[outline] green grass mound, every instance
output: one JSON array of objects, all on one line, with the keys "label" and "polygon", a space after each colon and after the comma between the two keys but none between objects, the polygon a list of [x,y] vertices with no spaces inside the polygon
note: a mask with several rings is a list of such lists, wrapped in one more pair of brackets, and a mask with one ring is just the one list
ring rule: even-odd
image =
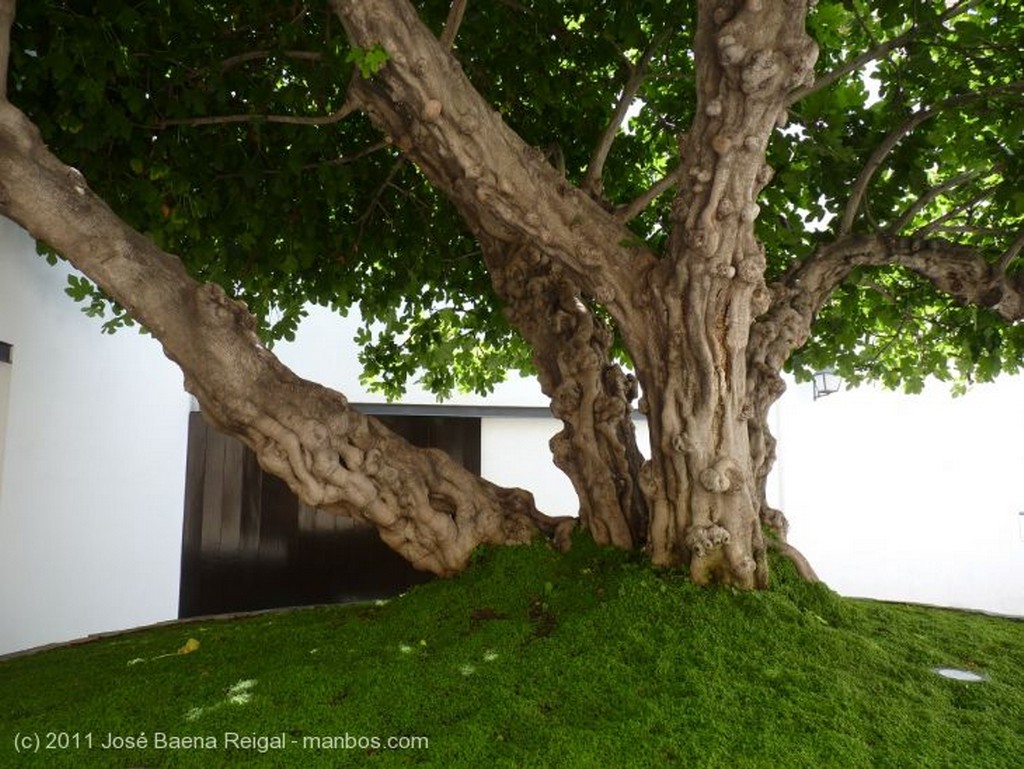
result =
[{"label": "green grass mound", "polygon": [[[322,607],[222,621],[212,620],[141,631],[0,662],[0,766],[91,767],[291,766],[584,767],[1015,767],[1024,758],[1024,622],[958,612],[841,599],[825,587],[801,583],[784,563],[775,564],[773,590],[757,593],[695,588],[679,573],[654,571],[628,554],[598,548],[582,536],[565,557],[541,545],[485,552],[467,573],[454,580],[433,582],[385,604]],[[972,670],[986,677],[979,683],[950,680],[931,672],[940,666]]]}]

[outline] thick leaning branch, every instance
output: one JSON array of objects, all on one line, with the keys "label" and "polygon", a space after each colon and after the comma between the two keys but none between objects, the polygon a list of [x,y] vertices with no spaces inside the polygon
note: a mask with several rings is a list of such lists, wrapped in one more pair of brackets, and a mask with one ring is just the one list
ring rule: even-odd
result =
[{"label": "thick leaning branch", "polygon": [[419,568],[445,575],[461,571],[478,545],[526,542],[541,528],[564,538],[570,524],[540,515],[527,491],[498,488],[467,471],[439,451],[416,449],[372,419],[353,410],[341,394],[302,379],[283,366],[257,339],[254,320],[244,305],[227,297],[219,287],[194,281],[177,258],[164,252],[119,219],[89,188],[80,173],[60,162],[47,150],[35,126],[10,103],[0,100],[0,212],[61,252],[161,341],[166,354],[184,370],[186,388],[198,398],[206,417],[253,448],[263,468],[278,476],[308,505],[375,524],[383,540]]},{"label": "thick leaning branch", "polygon": [[754,325],[754,333],[768,344],[761,361],[777,371],[793,351],[806,342],[815,316],[836,287],[857,267],[899,265],[925,278],[938,290],[948,294],[958,301],[991,309],[1008,322],[1024,319],[1024,277],[1006,274],[1004,263],[1008,253],[1013,258],[1024,245],[1024,236],[1019,236],[996,264],[991,262],[976,249],[945,240],[864,235],[844,237],[818,251],[772,286],[773,300],[771,307]]},{"label": "thick leaning branch", "polygon": [[500,116],[475,90],[456,61],[425,26],[408,0],[331,0],[354,46],[365,47],[380,45],[388,53],[388,62],[372,79],[355,82],[353,92],[378,126],[456,206],[473,233],[513,249],[529,242],[568,273],[588,295],[602,303],[617,320],[625,320],[637,289],[637,275],[654,264],[655,258],[621,222],[569,182],[547,163],[541,151],[528,145],[505,124]]},{"label": "thick leaning branch", "polygon": [[413,7],[401,0],[334,2],[355,46],[383,45],[390,60],[371,82],[359,82],[353,90],[380,127],[456,206],[481,245],[495,291],[505,304],[507,317],[531,345],[543,390],[552,400],[552,410],[565,427],[550,443],[556,464],[570,477],[580,501],[580,518],[599,542],[630,548],[640,546],[646,537],[646,508],[635,481],[641,460],[630,415],[635,392],[611,356],[612,337],[586,303],[602,303],[620,320],[627,316],[639,291],[635,282],[655,260],[620,221],[570,184],[546,162],[542,153],[524,143],[478,95],[452,58],[419,19]]}]

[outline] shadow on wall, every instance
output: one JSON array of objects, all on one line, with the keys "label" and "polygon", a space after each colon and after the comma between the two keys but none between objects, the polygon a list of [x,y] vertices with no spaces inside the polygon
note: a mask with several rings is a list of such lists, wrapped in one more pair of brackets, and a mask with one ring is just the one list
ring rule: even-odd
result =
[{"label": "shadow on wall", "polygon": [[[238,441],[217,432],[196,412],[190,416],[179,614],[179,618],[289,606],[355,601],[391,597],[433,577],[415,569],[382,542],[374,527],[303,506],[282,481],[262,471],[252,452]],[[480,471],[480,419],[402,416],[380,418],[417,446],[442,448],[470,470]]]}]

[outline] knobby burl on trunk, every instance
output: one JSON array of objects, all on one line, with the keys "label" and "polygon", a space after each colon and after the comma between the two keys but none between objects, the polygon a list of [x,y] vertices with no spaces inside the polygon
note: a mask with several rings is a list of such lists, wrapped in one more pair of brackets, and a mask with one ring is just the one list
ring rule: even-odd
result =
[{"label": "knobby burl on trunk", "polygon": [[639,471],[644,459],[637,445],[631,406],[637,395],[636,379],[612,361],[612,334],[586,304],[578,286],[544,254],[524,248],[509,254],[499,248],[485,247],[485,257],[496,291],[506,303],[506,315],[530,344],[542,391],[551,398],[551,411],[565,427],[549,441],[555,463],[571,479],[579,501],[579,521],[599,543],[632,549],[646,544],[648,522],[646,503],[639,487]]}]

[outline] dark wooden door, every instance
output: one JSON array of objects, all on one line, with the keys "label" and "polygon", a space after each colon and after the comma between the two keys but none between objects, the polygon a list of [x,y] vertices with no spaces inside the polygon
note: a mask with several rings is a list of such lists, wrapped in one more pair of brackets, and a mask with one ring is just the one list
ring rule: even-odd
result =
[{"label": "dark wooden door", "polygon": [[[383,544],[373,527],[302,506],[283,482],[261,470],[252,452],[239,442],[212,429],[198,412],[190,416],[183,535],[179,616],[186,617],[249,610],[390,597],[432,577],[417,570]],[[379,417],[416,446],[441,448],[469,469],[480,471],[480,419],[471,417],[403,416]]]}]

